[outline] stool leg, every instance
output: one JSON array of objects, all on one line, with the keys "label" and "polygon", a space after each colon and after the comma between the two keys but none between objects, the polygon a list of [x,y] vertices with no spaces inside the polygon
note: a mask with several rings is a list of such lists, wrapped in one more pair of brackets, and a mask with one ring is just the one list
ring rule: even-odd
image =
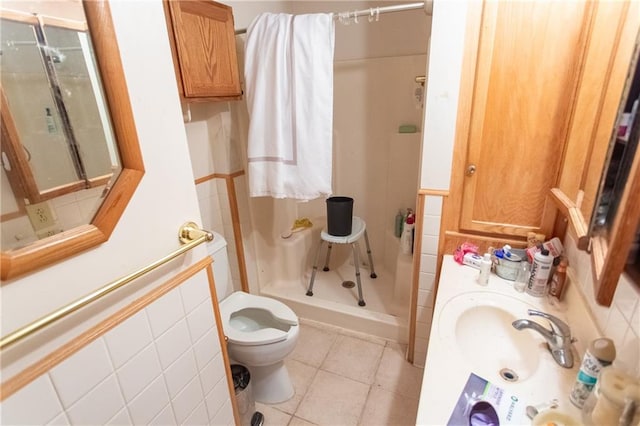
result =
[{"label": "stool leg", "polygon": [[367,232],[365,229],[364,234],[367,252],[370,268],[371,274],[370,272],[370,277],[374,279],[377,278],[377,274],[375,272],[370,246]]},{"label": "stool leg", "polygon": [[323,240],[321,239],[315,256],[313,265],[312,272],[308,289],[306,293],[307,296],[313,296],[313,286],[317,269],[318,260],[321,250],[321,248],[323,244]]},{"label": "stool leg", "polygon": [[329,243],[328,245],[327,256],[326,254],[325,264],[323,268],[323,271],[329,271],[329,264],[332,247],[332,243]]},{"label": "stool leg", "polygon": [[365,302],[363,299],[362,289],[361,282],[359,266],[359,254],[358,256],[359,248],[357,241],[351,244],[353,252],[357,286],[359,299],[358,304],[360,306],[365,306]]}]

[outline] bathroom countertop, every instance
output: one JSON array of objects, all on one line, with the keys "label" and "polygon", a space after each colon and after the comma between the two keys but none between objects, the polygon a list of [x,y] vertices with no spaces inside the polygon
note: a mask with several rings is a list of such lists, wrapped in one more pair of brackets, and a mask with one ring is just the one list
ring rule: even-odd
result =
[{"label": "bathroom countertop", "polygon": [[[538,405],[556,398],[559,402],[558,410],[580,419],[580,410],[569,401],[568,394],[575,380],[587,342],[598,335],[597,328],[578,293],[570,285],[565,301],[559,305],[553,305],[545,298],[535,298],[525,293],[518,293],[513,288],[513,282],[505,280],[492,273],[487,287],[477,285],[478,270],[456,263],[451,255],[446,255],[443,261],[430,336],[417,417],[417,425],[446,425],[471,373],[475,374],[504,389],[506,394],[516,395],[524,405]],[[527,318],[548,328],[548,321],[543,318],[528,316],[525,309],[517,310],[514,305],[537,309],[560,318],[569,324],[573,336],[579,340],[574,344],[574,364],[572,369],[563,368],[556,363],[546,348],[544,337],[531,330],[521,330],[516,333],[526,333],[524,338],[535,339],[535,354],[537,366],[530,376],[512,384],[502,379],[494,368],[469,361],[474,355],[455,346],[456,327],[451,325],[452,321],[442,324],[439,319],[443,309],[451,299],[461,295],[466,300],[481,299],[512,300],[510,309],[522,318]],[[495,325],[487,326],[479,321],[471,326],[473,334],[486,332]],[[480,348],[491,357],[495,354],[497,360],[501,353],[500,348]],[[464,302],[473,308],[474,302]],[[512,424],[523,424],[522,419]]]}]

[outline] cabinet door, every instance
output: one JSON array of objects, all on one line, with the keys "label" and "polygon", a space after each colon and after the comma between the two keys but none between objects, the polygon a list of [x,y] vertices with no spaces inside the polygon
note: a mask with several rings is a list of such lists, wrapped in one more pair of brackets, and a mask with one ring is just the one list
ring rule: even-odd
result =
[{"label": "cabinet door", "polygon": [[461,92],[462,102],[470,103],[465,149],[458,150],[458,173],[465,173],[460,179],[462,190],[459,225],[461,230],[491,234],[523,236],[532,231],[550,235],[555,217],[555,207],[548,197],[549,191],[557,181],[562,161],[563,146],[571,116],[572,102],[579,79],[579,73],[589,19],[591,2],[505,1],[486,1],[476,18],[481,20],[476,26],[478,33],[474,77],[470,93]]},{"label": "cabinet door", "polygon": [[183,96],[187,98],[222,97],[236,97],[241,95],[241,90],[238,69],[232,9],[225,5],[210,1],[189,1],[169,1],[173,34],[176,46],[176,52],[182,84]]}]

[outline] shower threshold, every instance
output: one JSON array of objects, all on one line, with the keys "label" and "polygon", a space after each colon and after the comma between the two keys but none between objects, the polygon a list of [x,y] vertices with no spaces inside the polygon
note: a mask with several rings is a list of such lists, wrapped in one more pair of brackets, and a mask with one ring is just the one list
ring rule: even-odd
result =
[{"label": "shower threshold", "polygon": [[367,304],[364,308],[357,305],[358,299],[356,289],[343,287],[342,283],[350,279],[349,274],[353,274],[353,265],[344,265],[336,270],[318,272],[314,285],[314,297],[305,296],[310,274],[306,274],[301,280],[280,280],[271,283],[261,290],[261,295],[277,299],[289,306],[299,317],[332,325],[402,343],[406,343],[408,339],[407,317],[396,313],[408,312],[408,302],[406,307],[396,306],[393,302],[393,291],[392,284],[385,281],[384,277],[389,276],[385,271],[377,271],[379,277],[374,280],[368,277],[366,270],[362,270],[362,282],[364,297]]}]

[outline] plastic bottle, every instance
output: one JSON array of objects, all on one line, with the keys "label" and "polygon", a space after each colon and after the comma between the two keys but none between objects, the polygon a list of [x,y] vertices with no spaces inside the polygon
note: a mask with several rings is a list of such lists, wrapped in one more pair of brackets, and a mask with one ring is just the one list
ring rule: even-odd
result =
[{"label": "plastic bottle", "polygon": [[518,272],[515,279],[514,284],[514,288],[516,291],[521,293],[525,291],[531,274],[530,271],[530,265],[527,261],[522,261],[519,266]]},{"label": "plastic bottle", "polygon": [[491,268],[492,263],[491,259],[491,255],[489,253],[485,253],[483,258],[481,261],[480,269],[480,273],[478,277],[478,284],[482,286],[487,286],[488,284]]},{"label": "plastic bottle", "polygon": [[566,286],[566,278],[568,262],[565,258],[561,258],[560,262],[557,267],[550,281],[549,290],[549,295],[554,297],[560,301],[563,299]]},{"label": "plastic bottle", "polygon": [[403,226],[404,218],[401,210],[399,210],[395,218],[395,224],[394,235],[399,239],[402,235]]},{"label": "plastic bottle", "polygon": [[603,367],[611,365],[616,356],[616,352],[614,344],[612,340],[608,338],[599,338],[592,341],[586,351],[584,356],[575,382],[569,395],[571,402],[579,408],[582,408],[586,400],[592,391],[597,381],[598,374]]},{"label": "plastic bottle", "polygon": [[408,208],[407,216],[403,228],[400,244],[402,253],[407,254],[411,254],[413,246],[413,232],[415,220],[415,217],[412,210]]},{"label": "plastic bottle", "polygon": [[53,117],[50,108],[45,108],[45,112],[46,112],[45,118],[47,126],[47,129],[49,133],[56,133],[57,130],[54,118]]},{"label": "plastic bottle", "polygon": [[627,426],[640,424],[640,380],[622,370],[617,369],[610,365],[602,368],[598,376],[597,383],[582,407],[582,420],[584,424],[589,426],[612,425]]},{"label": "plastic bottle", "polygon": [[531,269],[531,276],[528,283],[526,291],[529,295],[536,297],[544,297],[546,290],[551,268],[554,259],[549,255],[549,251],[546,249],[542,249],[541,251],[535,254]]}]

